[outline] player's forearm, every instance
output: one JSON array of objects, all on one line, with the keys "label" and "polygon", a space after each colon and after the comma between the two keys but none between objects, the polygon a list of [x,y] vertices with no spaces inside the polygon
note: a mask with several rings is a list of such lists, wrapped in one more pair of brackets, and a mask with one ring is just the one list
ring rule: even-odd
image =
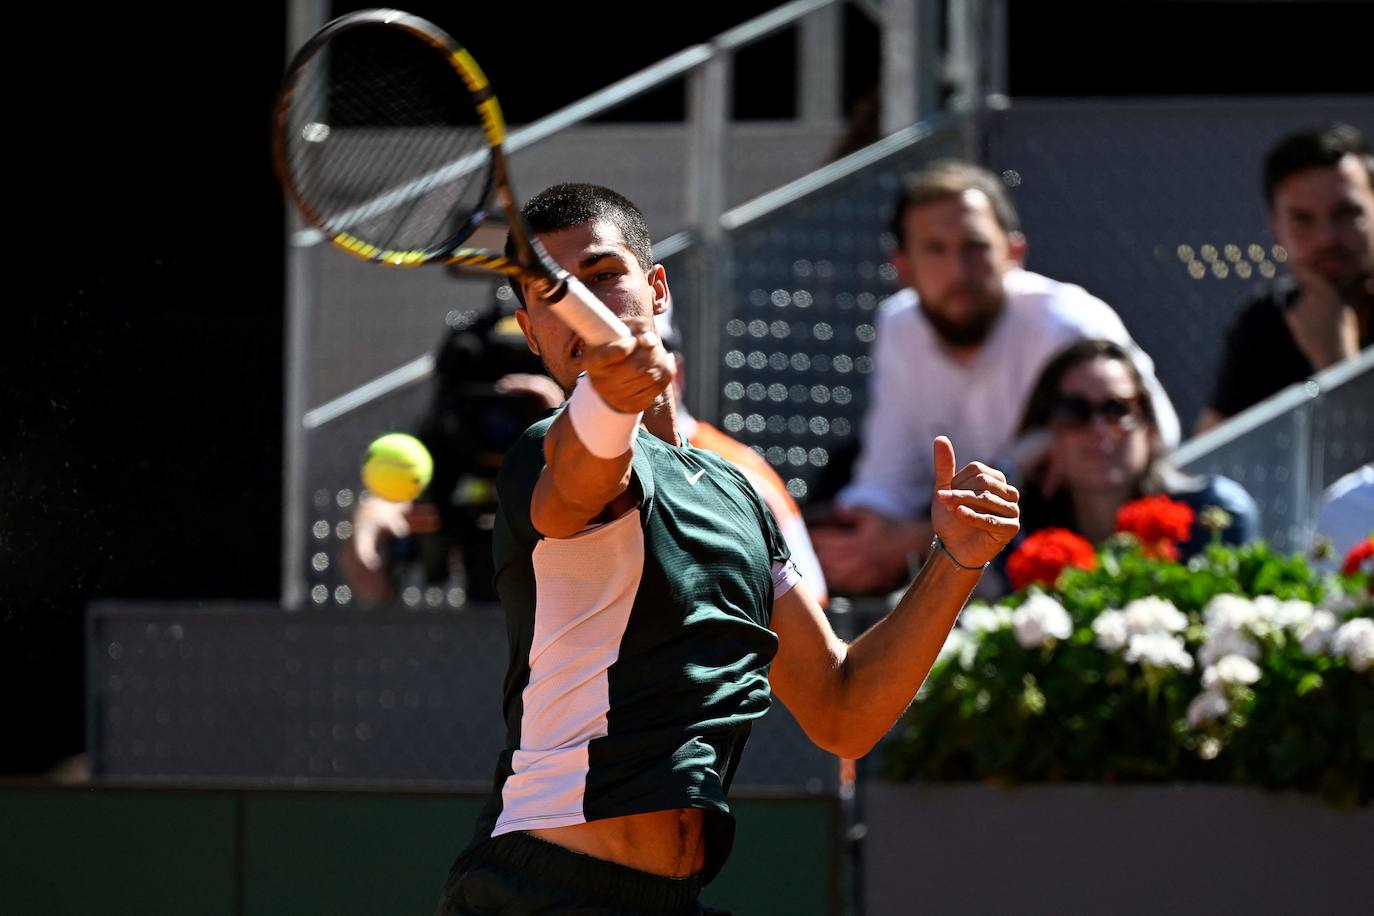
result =
[{"label": "player's forearm", "polygon": [[833,719],[839,727],[833,739],[845,756],[858,757],[868,752],[887,732],[910,703],[931,668],[969,594],[976,585],[981,573],[959,569],[938,551],[931,556],[893,611],[848,647],[838,673],[837,688],[833,696]]},{"label": "player's forearm", "polygon": [[545,465],[535,489],[531,507],[531,520],[538,531],[547,537],[569,537],[583,530],[629,487],[633,452],[630,448],[617,458],[605,459],[592,454],[578,436],[565,411],[551,425],[544,441]]}]

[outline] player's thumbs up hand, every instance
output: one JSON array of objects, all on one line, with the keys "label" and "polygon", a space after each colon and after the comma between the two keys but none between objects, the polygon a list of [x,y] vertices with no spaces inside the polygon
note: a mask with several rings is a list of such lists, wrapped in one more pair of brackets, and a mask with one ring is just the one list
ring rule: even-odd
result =
[{"label": "player's thumbs up hand", "polygon": [[956,473],[956,458],[952,441],[941,435],[934,440],[933,451],[935,490],[932,508],[932,524],[936,533],[959,564],[970,567],[979,567],[988,562],[1014,537],[1019,529],[1019,493],[1001,471],[977,461],[970,462]]}]

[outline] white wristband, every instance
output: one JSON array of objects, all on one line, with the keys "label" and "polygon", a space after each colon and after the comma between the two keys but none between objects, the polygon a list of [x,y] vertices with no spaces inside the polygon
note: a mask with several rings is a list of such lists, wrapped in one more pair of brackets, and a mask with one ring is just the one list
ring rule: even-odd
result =
[{"label": "white wristband", "polygon": [[626,414],[615,410],[603,400],[588,377],[584,372],[579,376],[565,409],[575,433],[589,453],[599,458],[612,459],[620,457],[632,448],[642,414]]}]

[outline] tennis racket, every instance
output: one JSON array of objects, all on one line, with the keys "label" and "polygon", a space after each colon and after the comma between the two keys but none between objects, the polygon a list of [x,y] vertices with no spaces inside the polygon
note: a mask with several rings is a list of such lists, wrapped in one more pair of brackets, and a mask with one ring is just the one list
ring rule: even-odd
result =
[{"label": "tennis racket", "polygon": [[[497,98],[475,59],[449,35],[425,19],[393,9],[372,9],[347,14],[327,24],[302,47],[291,62],[277,101],[273,156],[285,192],[306,220],[347,253],[380,265],[405,268],[441,262],[465,272],[503,276],[514,282],[528,281],[559,318],[591,345],[629,335],[627,327],[576,278],[554,262],[521,218],[502,149],[506,128]],[[492,242],[510,233],[510,252],[469,246],[478,230],[491,230]]]}]

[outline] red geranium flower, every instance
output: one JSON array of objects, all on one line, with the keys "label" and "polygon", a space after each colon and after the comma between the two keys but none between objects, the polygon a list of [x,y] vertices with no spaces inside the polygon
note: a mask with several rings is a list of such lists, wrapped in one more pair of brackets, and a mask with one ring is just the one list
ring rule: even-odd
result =
[{"label": "red geranium flower", "polygon": [[1096,568],[1097,558],[1092,544],[1074,532],[1060,528],[1047,528],[1028,536],[1008,558],[1007,571],[1014,590],[1020,590],[1034,583],[1042,583],[1052,587],[1065,567],[1071,567],[1088,570]]},{"label": "red geranium flower", "polygon": [[1342,571],[1345,576],[1354,576],[1367,559],[1374,558],[1374,536],[1371,537],[1353,547],[1346,556]]},{"label": "red geranium flower", "polygon": [[1117,531],[1135,536],[1139,540],[1146,555],[1156,559],[1174,561],[1178,559],[1178,544],[1189,539],[1195,516],[1194,510],[1186,504],[1172,500],[1162,494],[1142,498],[1121,506],[1117,513]]}]

